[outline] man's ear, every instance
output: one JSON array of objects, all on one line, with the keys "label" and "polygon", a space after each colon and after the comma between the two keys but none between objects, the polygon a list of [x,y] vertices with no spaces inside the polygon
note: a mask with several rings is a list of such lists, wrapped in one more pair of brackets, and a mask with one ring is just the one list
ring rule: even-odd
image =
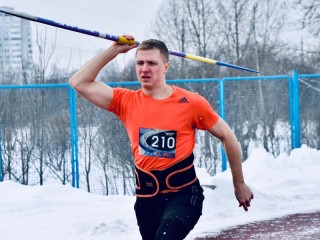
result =
[{"label": "man's ear", "polygon": [[165,65],[165,73],[169,70],[170,66],[170,63],[168,61]]}]

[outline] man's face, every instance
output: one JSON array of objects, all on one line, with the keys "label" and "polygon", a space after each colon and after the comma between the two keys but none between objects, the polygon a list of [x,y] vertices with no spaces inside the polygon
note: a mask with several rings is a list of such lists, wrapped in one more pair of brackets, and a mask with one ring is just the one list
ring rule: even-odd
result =
[{"label": "man's face", "polygon": [[159,50],[157,49],[151,49],[149,50],[138,50],[136,54],[136,69],[137,77],[142,87],[147,88],[155,87],[156,86],[161,83],[165,81],[165,75],[169,67],[169,63],[166,62],[164,57],[161,55]]}]

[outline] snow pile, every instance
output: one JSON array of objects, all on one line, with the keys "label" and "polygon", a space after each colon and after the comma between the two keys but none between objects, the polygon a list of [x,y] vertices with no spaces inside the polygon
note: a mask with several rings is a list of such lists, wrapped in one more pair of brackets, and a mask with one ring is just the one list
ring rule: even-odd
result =
[{"label": "snow pile", "polygon": [[[128,196],[102,196],[88,193],[84,191],[67,186],[58,185],[36,186],[25,186],[9,181],[0,182],[0,225],[1,239],[12,240],[22,239],[27,240],[103,240],[107,239],[128,240],[141,239],[135,217],[133,207],[136,197]],[[276,158],[269,154],[263,149],[256,149],[244,163],[243,168],[246,182],[254,192],[255,197],[248,212],[238,207],[238,203],[234,196],[230,169],[213,177],[209,176],[204,169],[196,169],[202,185],[213,185],[217,187],[213,190],[205,186],[205,198],[203,214],[195,228],[188,237],[189,240],[229,227],[250,222],[273,218],[290,214],[320,210],[320,151],[303,146],[299,149],[292,150],[290,156],[283,154]]]}]

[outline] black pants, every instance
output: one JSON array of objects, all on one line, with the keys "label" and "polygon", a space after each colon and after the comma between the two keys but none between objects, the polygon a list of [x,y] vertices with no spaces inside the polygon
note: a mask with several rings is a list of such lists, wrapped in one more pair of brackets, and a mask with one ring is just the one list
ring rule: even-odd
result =
[{"label": "black pants", "polygon": [[203,190],[198,181],[196,183],[183,189],[178,192],[174,193],[159,194],[154,197],[148,198],[137,198],[135,205],[135,211],[140,232],[143,240],[183,240],[193,228],[198,221],[202,213],[202,204],[204,199]]}]

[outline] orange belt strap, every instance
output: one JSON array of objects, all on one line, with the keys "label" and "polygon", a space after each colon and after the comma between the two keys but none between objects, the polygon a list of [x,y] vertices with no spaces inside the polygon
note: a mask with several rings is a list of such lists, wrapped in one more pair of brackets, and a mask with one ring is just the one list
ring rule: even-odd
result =
[{"label": "orange belt strap", "polygon": [[157,170],[147,171],[140,169],[137,167],[135,168],[136,178],[136,197],[153,197],[159,193],[174,192],[180,191],[179,190],[194,183],[198,180],[193,163],[194,157],[193,152],[189,157],[178,163],[164,170]]}]

